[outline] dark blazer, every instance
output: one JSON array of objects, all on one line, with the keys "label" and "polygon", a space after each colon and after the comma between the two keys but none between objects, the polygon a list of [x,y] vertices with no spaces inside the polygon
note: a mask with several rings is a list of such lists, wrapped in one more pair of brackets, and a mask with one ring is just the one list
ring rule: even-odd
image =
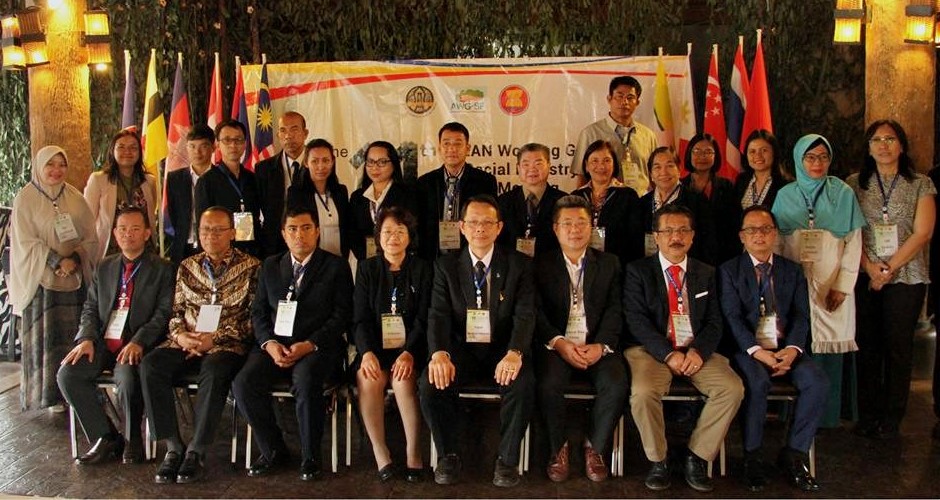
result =
[{"label": "dark blazer", "polygon": [[[743,198],[746,196],[750,198],[752,195],[747,188],[753,175],[751,172],[742,172],[736,179],[734,185],[734,196],[739,208]],[[762,205],[768,208],[772,208],[778,192],[782,187],[788,183],[781,175],[772,175],[772,181]]]},{"label": "dark blazer", "polygon": [[[439,254],[439,223],[443,216],[443,205],[446,193],[445,167],[442,166],[419,177],[417,187],[417,197],[419,216],[419,255],[428,260],[434,260]],[[496,179],[492,174],[476,168],[467,163],[458,183],[459,199],[461,205],[470,197],[480,194],[487,194],[497,197],[497,184]],[[467,245],[465,239],[461,236],[461,246]]]},{"label": "dark blazer", "polygon": [[[340,229],[340,241],[342,257],[347,258],[351,247],[353,235],[353,223],[347,188],[342,184],[337,184],[329,189],[330,197],[337,213]],[[291,186],[288,191],[287,201],[288,205],[298,204],[311,208],[316,215],[318,203],[316,188],[309,176],[304,176],[301,182]]]},{"label": "dark blazer", "polygon": [[[192,216],[194,199],[194,188],[192,183],[191,170],[187,168],[173,171],[167,174],[166,189],[166,215],[174,231],[170,238],[167,254],[171,261],[178,265],[186,256],[186,250],[189,233],[193,226]],[[197,242],[198,244],[198,235],[194,235]]]},{"label": "dark blazer", "polygon": [[[528,224],[528,210],[524,192],[521,186],[516,186],[498,197],[499,208],[504,225],[497,241],[508,248],[515,249],[517,238],[524,238]],[[559,199],[567,194],[549,184],[539,201],[537,217],[533,225],[531,235],[536,238],[536,244],[535,253],[539,255],[560,248],[552,226],[552,215],[555,204]]]},{"label": "dark blazer", "polygon": [[[669,316],[668,294],[665,280],[658,253],[627,265],[624,281],[623,306],[626,323],[628,344],[644,346],[657,360],[663,361],[674,349],[667,336]],[[684,298],[694,333],[694,339],[690,346],[699,352],[703,360],[707,360],[715,350],[721,338],[723,328],[714,268],[690,257],[688,261],[685,282],[687,294]]]},{"label": "dark blazer", "polygon": [[[717,247],[718,243],[714,215],[707,199],[702,195],[687,189],[683,186],[679,191],[677,198],[672,204],[684,206],[692,212],[695,218],[695,234],[693,244],[689,252],[690,256],[710,265],[715,265],[719,259]],[[653,231],[653,199],[656,191],[650,191],[639,200],[640,209],[642,216],[643,232],[647,233]]]},{"label": "dark blazer", "polygon": [[[521,253],[504,249],[496,245],[491,263],[488,307],[491,321],[491,343],[487,348],[489,353],[502,355],[507,349],[517,349],[525,355],[530,353],[535,323],[535,293],[530,259]],[[462,251],[443,255],[435,263],[434,282],[428,324],[428,355],[441,350],[454,354],[466,350],[466,313],[469,306],[476,306],[476,296],[471,269],[472,265],[469,250],[465,247]]]},{"label": "dark blazer", "polygon": [[[633,189],[626,187],[618,187],[610,186],[608,190],[607,200],[602,209],[597,222],[597,226],[606,228],[605,251],[617,255],[623,268],[626,264],[644,256],[644,241],[643,220],[639,205],[639,198]],[[571,193],[583,197],[593,204],[592,193],[590,187],[584,187]]]},{"label": "dark blazer", "polygon": [[[741,254],[742,248],[738,234],[740,224],[741,212],[740,197],[736,196],[734,188],[730,180],[716,176],[712,179],[712,191],[710,199],[702,193],[698,193],[710,210],[715,232],[714,236],[716,244],[713,265],[717,265]],[[690,174],[682,180],[683,190],[692,193],[690,186],[692,178]]]},{"label": "dark blazer", "polygon": [[[360,355],[369,352],[379,353],[383,352],[381,323],[383,314],[390,312],[391,292],[395,285],[395,280],[387,262],[381,254],[360,262],[358,266],[354,297],[353,332],[357,350]],[[411,353],[416,362],[420,363],[427,359],[427,322],[433,279],[433,270],[431,264],[413,255],[408,255],[402,264],[398,281],[397,312],[402,315],[407,334],[404,350]]]},{"label": "dark blazer", "polygon": [[[145,251],[139,259],[141,266],[133,280],[134,288],[123,337],[124,342],[134,342],[148,350],[163,341],[168,331],[168,324],[172,311],[176,270],[172,264],[153,253]],[[99,263],[90,286],[87,290],[87,295],[81,314],[80,326],[74,341],[90,340],[103,343],[105,331],[120,291],[120,281],[124,271],[123,255],[119,253],[104,258]]]},{"label": "dark blazer", "polygon": [[281,234],[281,221],[285,208],[285,178],[282,162],[284,155],[283,151],[256,164],[254,174],[256,178],[261,213],[263,217],[263,222],[261,226],[261,233],[258,239],[261,247],[261,255],[265,257],[278,254],[286,251],[287,247]]},{"label": "dark blazer", "polygon": [[251,315],[255,338],[259,346],[270,340],[275,340],[285,345],[308,340],[314,343],[318,349],[339,350],[346,344],[342,336],[349,328],[352,315],[352,302],[353,286],[350,268],[346,260],[318,248],[312,256],[304,273],[299,290],[295,291],[292,299],[298,302],[292,338],[276,336],[274,331],[278,302],[285,299],[293,277],[292,256],[287,252],[266,258],[259,273],[258,285],[251,309]]},{"label": "dark blazer", "polygon": [[[726,322],[741,352],[758,345],[755,334],[760,314],[759,307],[760,302],[756,273],[749,254],[745,253],[719,266],[720,305]],[[807,283],[801,265],[775,254],[771,271],[773,292],[778,323],[784,335],[784,344],[780,347],[793,346],[805,350],[810,327],[808,293]]]},{"label": "dark blazer", "polygon": [[[600,343],[616,349],[620,346],[622,328],[621,269],[619,259],[614,255],[588,248],[584,257],[583,300],[588,330],[587,343]],[[537,342],[544,345],[557,336],[564,336],[570,312],[571,283],[563,252],[559,249],[536,257],[534,264],[536,286],[538,293]]]},{"label": "dark blazer", "polygon": [[[351,237],[351,250],[358,260],[366,260],[366,239],[374,236],[375,228],[372,220],[370,206],[371,202],[363,196],[364,189],[360,188],[353,192],[349,201],[352,222]],[[413,189],[402,182],[395,181],[388,189],[380,208],[395,206],[407,209],[417,218],[416,205]]]},{"label": "dark blazer", "polygon": [[[260,213],[260,205],[255,175],[241,165],[237,181],[223,164],[216,164],[201,177],[197,183],[194,197],[197,217],[201,217],[203,211],[213,206],[223,206],[234,212],[240,212],[240,200],[244,201],[244,210],[252,213],[254,221],[254,241],[246,242],[235,242],[234,246],[253,255],[257,255],[259,250],[259,240],[261,236]],[[233,184],[238,186],[241,191],[241,197]]]}]

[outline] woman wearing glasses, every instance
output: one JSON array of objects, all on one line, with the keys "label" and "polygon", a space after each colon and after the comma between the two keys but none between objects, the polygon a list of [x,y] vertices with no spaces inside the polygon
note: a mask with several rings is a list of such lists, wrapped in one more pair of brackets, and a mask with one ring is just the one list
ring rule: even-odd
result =
[{"label": "woman wearing glasses", "polygon": [[869,437],[893,438],[897,436],[899,424],[905,413],[911,378],[914,333],[929,281],[925,249],[932,235],[935,221],[935,187],[929,177],[916,172],[909,154],[907,137],[901,125],[892,120],[878,120],[867,128],[868,153],[860,172],[849,177],[847,182],[855,192],[867,223],[862,232],[864,247],[861,257],[862,272],[856,285],[859,398],[859,422],[855,429],[858,434]]},{"label": "woman wearing glasses", "polygon": [[287,204],[302,204],[316,208],[320,230],[319,247],[340,257],[347,257],[351,246],[353,223],[346,186],[340,183],[335,170],[335,153],[332,144],[320,137],[307,143],[305,147],[305,159],[304,164],[309,174],[301,177],[301,181],[289,187],[287,195]]},{"label": "woman wearing glasses", "polygon": [[742,162],[742,172],[738,175],[734,187],[736,199],[740,201],[740,205],[742,210],[754,205],[762,205],[769,208],[773,206],[778,192],[786,183],[781,171],[778,158],[780,150],[779,144],[775,136],[767,130],[762,129],[753,131],[748,137],[744,147],[745,155]]},{"label": "woman wearing glasses", "polygon": [[733,186],[729,180],[718,176],[718,172],[722,164],[722,159],[717,141],[709,134],[696,134],[690,141],[685,154],[684,167],[690,174],[681,181],[684,189],[701,194],[710,208],[715,226],[717,245],[714,265],[716,265],[740,254],[742,250],[738,237],[738,225],[741,211],[735,197]]},{"label": "woman wearing glasses", "polygon": [[[821,423],[821,427],[838,427],[841,413],[844,354],[858,350],[855,340],[855,301],[853,290],[857,278],[862,246],[861,226],[865,225],[865,220],[852,189],[838,178],[827,175],[832,159],[832,149],[828,141],[820,135],[811,134],[798,139],[793,152],[796,181],[785,186],[779,191],[772,210],[778,221],[780,236],[777,244],[783,246],[778,253],[802,264],[809,289],[812,344],[811,348],[814,358],[827,373],[830,381],[830,394],[825,414]],[[854,401],[855,395],[850,393],[846,399]]]},{"label": "woman wearing glasses", "polygon": [[392,144],[385,141],[375,141],[368,145],[365,152],[366,159],[360,186],[352,195],[350,199],[352,226],[352,235],[351,250],[359,261],[376,256],[376,241],[374,237],[378,212],[383,208],[394,206],[401,206],[414,213],[414,197],[410,189],[404,184],[400,159],[397,151]]}]

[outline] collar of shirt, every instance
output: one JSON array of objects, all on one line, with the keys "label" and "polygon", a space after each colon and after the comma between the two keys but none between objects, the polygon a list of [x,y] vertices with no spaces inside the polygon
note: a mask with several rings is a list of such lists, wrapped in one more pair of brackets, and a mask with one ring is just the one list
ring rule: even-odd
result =
[{"label": "collar of shirt", "polygon": [[[571,276],[577,277],[583,265],[586,254],[586,249],[578,258],[576,263],[572,263],[570,259],[563,253],[562,254],[564,262],[568,271]],[[576,279],[572,282],[576,282]]]},{"label": "collar of shirt", "polygon": [[[292,267],[298,264],[303,267],[308,265],[312,258],[313,253],[309,254],[303,261],[297,261],[295,257],[291,254]],[[296,286],[299,287],[305,276],[306,269],[304,269],[297,278],[297,282]]]},{"label": "collar of shirt", "polygon": [[[219,263],[214,262],[205,251],[203,258],[208,260],[210,264],[213,268],[213,271],[217,270],[220,266],[227,269],[230,265],[234,257],[235,253],[234,249],[231,247],[223,257]],[[200,258],[200,263],[202,260]]]},{"label": "collar of shirt", "polygon": [[[200,175],[196,173],[195,169],[193,169],[190,165],[189,170],[193,186],[195,186],[201,176]],[[211,169],[211,165],[209,168]]]},{"label": "collar of shirt", "polygon": [[465,163],[460,169],[456,176],[452,176],[450,174],[446,167],[442,165],[441,169],[444,176],[443,178],[446,186],[447,179],[452,177],[456,177],[457,180],[460,181],[468,165],[469,164]]},{"label": "collar of shirt", "polygon": [[631,129],[635,127],[632,120],[630,124],[625,126],[618,123],[611,117],[609,113],[605,117],[605,121],[610,128],[612,132],[616,133],[616,126],[622,126],[625,128],[625,132],[627,132]]},{"label": "collar of shirt", "polygon": [[122,265],[125,265],[129,263],[133,264],[137,264],[141,262],[144,256],[143,252],[142,254],[137,257],[136,259],[132,260],[127,259],[122,253],[122,255],[121,259]]},{"label": "collar of shirt", "polygon": [[681,262],[675,264],[671,262],[663,256],[662,252],[659,252],[658,255],[661,268],[664,273],[668,272],[668,268],[674,265],[678,265],[682,270],[686,274],[688,261],[688,256],[685,256]]},{"label": "collar of shirt", "polygon": [[472,266],[475,268],[478,261],[479,263],[481,260],[486,268],[490,268],[492,258],[494,253],[495,246],[494,244],[482,258],[477,258],[472,251],[468,247],[468,252],[470,256]]},{"label": "collar of shirt", "polygon": [[379,206],[381,205],[395,180],[390,180],[385,187],[378,197],[375,197],[374,192],[374,186],[372,183],[365,189],[363,193],[363,197]]},{"label": "collar of shirt", "polygon": [[526,186],[522,186],[523,195],[523,199],[527,200],[529,195],[531,194],[535,196],[537,203],[541,202],[542,197],[546,191],[548,186],[546,184],[542,186],[537,190],[529,190]]},{"label": "collar of shirt", "polygon": [[[762,263],[762,261],[757,260],[752,254],[748,253],[754,267],[757,267],[758,264]],[[771,266],[773,266],[773,262],[774,254],[772,253],[767,261]]]}]

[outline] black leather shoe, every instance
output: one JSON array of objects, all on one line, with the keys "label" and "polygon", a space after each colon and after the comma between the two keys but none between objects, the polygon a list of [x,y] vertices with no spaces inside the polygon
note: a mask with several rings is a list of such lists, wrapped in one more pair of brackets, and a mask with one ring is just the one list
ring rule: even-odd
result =
[{"label": "black leather shoe", "polygon": [[157,484],[167,484],[174,483],[175,481],[182,462],[182,456],[177,452],[168,450],[163,461],[158,469],[154,479]]},{"label": "black leather shoe", "polygon": [[439,458],[437,466],[434,472],[434,478],[436,483],[441,485],[454,484],[458,481],[461,468],[461,461],[458,455],[454,454],[448,454]]},{"label": "black leather shoe", "polygon": [[520,479],[517,467],[506,465],[499,457],[495,464],[493,484],[499,487],[513,487],[519,484]]},{"label": "black leather shoe", "polygon": [[287,464],[289,457],[287,451],[274,451],[270,457],[263,454],[252,463],[247,473],[248,477],[257,477],[269,474],[273,471]]},{"label": "black leather shoe", "polygon": [[684,474],[687,484],[694,489],[701,492],[709,492],[713,490],[713,484],[711,479],[707,474],[707,462],[691,452],[686,457]]},{"label": "black leather shoe", "polygon": [[312,481],[322,477],[322,471],[319,462],[311,459],[304,459],[301,464],[300,473],[301,480],[306,481]]},{"label": "black leather shoe", "polygon": [[649,489],[655,491],[659,491],[667,489],[671,486],[671,481],[667,459],[659,462],[653,462],[645,480],[645,486]]},{"label": "black leather shoe", "polygon": [[124,447],[124,440],[119,436],[115,438],[106,436],[98,439],[89,451],[77,458],[76,461],[79,465],[91,465],[103,463],[112,458],[116,458],[122,454]]},{"label": "black leather shoe", "polygon": [[143,447],[141,443],[141,439],[138,437],[129,439],[125,444],[122,457],[122,464],[138,464],[144,462],[144,456]]},{"label": "black leather shoe", "polygon": [[785,449],[782,450],[778,459],[778,465],[784,473],[789,483],[798,489],[808,492],[815,492],[820,490],[820,486],[809,472],[809,468],[806,460],[801,453]]},{"label": "black leather shoe", "polygon": [[203,457],[199,453],[192,451],[188,451],[177,473],[176,482],[182,484],[187,484],[199,481],[205,473],[205,469]]},{"label": "black leather shoe", "polygon": [[377,476],[380,481],[384,483],[389,481],[394,478],[395,472],[395,468],[394,463],[390,463],[377,471]]},{"label": "black leather shoe", "polygon": [[750,492],[760,492],[767,484],[766,476],[765,476],[763,463],[758,457],[745,457],[744,464],[744,482]]},{"label": "black leather shoe", "polygon": [[408,482],[413,483],[423,482],[425,472],[424,468],[412,468],[408,467],[406,470],[405,477]]}]

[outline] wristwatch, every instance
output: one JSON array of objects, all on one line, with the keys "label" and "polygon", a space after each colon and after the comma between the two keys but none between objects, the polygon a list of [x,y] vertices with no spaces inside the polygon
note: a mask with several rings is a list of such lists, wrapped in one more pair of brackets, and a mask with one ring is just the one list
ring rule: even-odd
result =
[{"label": "wristwatch", "polygon": [[603,348],[603,356],[605,356],[609,354],[613,354],[614,352],[614,350],[610,348],[607,344],[602,344]]}]

